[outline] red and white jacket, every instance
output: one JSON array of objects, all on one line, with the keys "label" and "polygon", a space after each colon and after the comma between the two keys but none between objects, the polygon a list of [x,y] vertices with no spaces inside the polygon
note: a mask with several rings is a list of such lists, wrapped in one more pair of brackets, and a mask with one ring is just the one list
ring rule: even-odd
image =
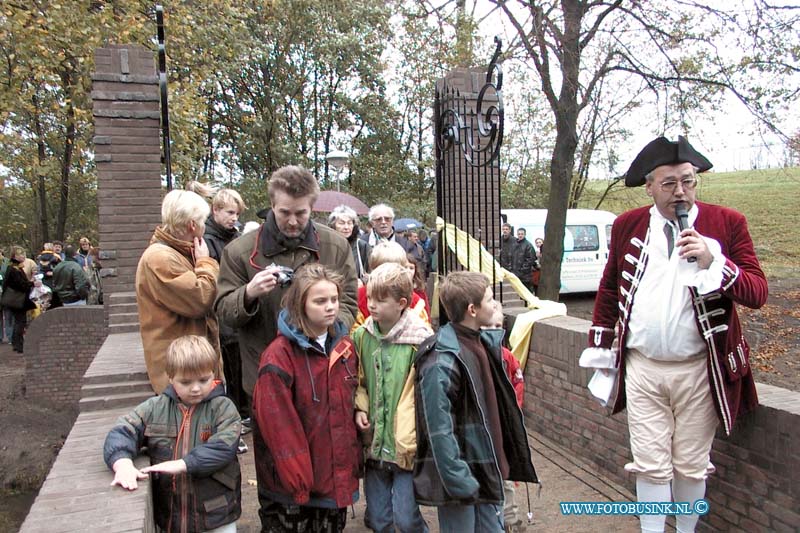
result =
[{"label": "red and white jacket", "polygon": [[[703,295],[689,286],[698,331],[708,347],[707,373],[716,411],[726,433],[730,434],[738,414],[752,410],[758,403],[755,386],[749,362],[749,347],[743,335],[734,303],[757,309],[766,302],[768,294],[767,281],[756,257],[745,216],[729,208],[697,202],[698,215],[693,227],[699,234],[717,241],[726,260],[719,289]],[[616,333],[619,340],[615,355],[619,376],[613,414],[625,408],[625,359],[624,355],[630,314],[640,281],[648,262],[650,205],[621,214],[613,223],[609,258],[598,290],[589,337],[589,347],[610,350]]]}]

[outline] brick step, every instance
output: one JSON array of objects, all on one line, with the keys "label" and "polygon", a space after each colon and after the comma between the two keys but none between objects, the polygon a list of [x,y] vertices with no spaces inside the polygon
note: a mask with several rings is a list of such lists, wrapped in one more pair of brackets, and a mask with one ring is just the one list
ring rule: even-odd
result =
[{"label": "brick step", "polygon": [[128,407],[133,407],[153,396],[154,394],[151,389],[150,393],[136,392],[117,394],[111,394],[97,397],[81,398],[79,401],[79,408],[80,412],[99,411]]},{"label": "brick step", "polygon": [[111,293],[107,295],[109,305],[121,304],[136,303],[136,293],[132,291],[128,292],[117,292]]},{"label": "brick step", "polygon": [[146,371],[132,371],[130,372],[119,372],[111,374],[102,374],[91,376],[84,376],[82,382],[82,387],[89,385],[111,386],[111,384],[134,382],[147,381],[148,377]]},{"label": "brick step", "polygon": [[138,323],[139,317],[138,312],[129,312],[125,313],[109,313],[109,326]]},{"label": "brick step", "polygon": [[108,307],[108,311],[110,315],[122,313],[138,313],[138,306],[135,302],[133,303],[120,303],[110,304]]},{"label": "brick step", "polygon": [[109,324],[109,334],[132,333],[139,332],[139,325],[138,320],[137,322],[117,324]]},{"label": "brick step", "polygon": [[82,385],[81,390],[81,398],[94,398],[117,394],[135,393],[139,392],[153,394],[151,385],[145,374],[142,379],[107,383],[87,384]]}]

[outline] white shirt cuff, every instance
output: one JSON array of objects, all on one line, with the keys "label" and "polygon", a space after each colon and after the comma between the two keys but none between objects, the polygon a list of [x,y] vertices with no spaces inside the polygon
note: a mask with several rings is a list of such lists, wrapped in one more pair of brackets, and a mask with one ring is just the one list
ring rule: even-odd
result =
[{"label": "white shirt cuff", "polygon": [[679,263],[680,276],[685,286],[695,287],[700,294],[704,295],[720,289],[723,279],[723,269],[726,263],[726,257],[722,254],[720,243],[714,239],[703,236],[703,238],[706,243],[713,258],[712,262],[707,269],[700,269],[696,262],[692,264],[682,259]]},{"label": "white shirt cuff", "polygon": [[586,368],[598,368],[611,369],[616,368],[616,352],[610,349],[594,347],[590,347],[583,350],[579,360],[579,366]]}]

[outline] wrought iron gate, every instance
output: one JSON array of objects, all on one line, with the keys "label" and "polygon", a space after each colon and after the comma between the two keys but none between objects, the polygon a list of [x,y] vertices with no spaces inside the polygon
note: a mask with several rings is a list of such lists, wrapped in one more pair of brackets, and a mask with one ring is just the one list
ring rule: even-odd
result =
[{"label": "wrought iron gate", "polygon": [[[498,61],[501,49],[501,41],[495,37],[496,48],[486,72],[484,86],[466,93],[448,83],[447,77],[437,83],[434,104],[437,216],[478,240],[493,257],[497,258],[500,250],[500,150],[503,140],[504,114],[502,98],[502,71]],[[478,253],[461,240],[448,237],[448,232],[442,231],[439,236],[439,274],[461,269],[455,254],[466,254],[468,264],[479,259],[470,257]],[[489,272],[481,268],[491,279],[493,287],[498,281],[494,268]]]}]

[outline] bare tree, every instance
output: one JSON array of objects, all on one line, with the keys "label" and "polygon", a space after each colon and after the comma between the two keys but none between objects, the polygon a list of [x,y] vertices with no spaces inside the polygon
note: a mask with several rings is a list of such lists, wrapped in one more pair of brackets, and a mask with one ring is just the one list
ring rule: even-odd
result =
[{"label": "bare tree", "polygon": [[[727,3],[717,9],[707,3],[683,0],[669,2],[554,0],[548,2],[493,0],[516,32],[516,40],[537,72],[541,89],[554,115],[556,134],[550,165],[551,184],[548,205],[540,296],[550,299],[558,298],[566,216],[579,143],[578,123],[582,113],[590,112],[603,98],[600,88],[606,83],[643,85],[655,98],[662,117],[660,132],[674,125],[685,131],[687,111],[712,102],[729,90],[756,116],[774,131],[779,133],[774,117],[779,103],[790,102],[798,93],[797,87],[775,81],[798,73],[798,60],[790,51],[797,45],[797,8],[777,8],[761,0],[748,3],[749,8]],[[585,169],[592,156],[592,143],[591,138],[580,158],[577,170]],[[590,66],[586,60],[589,55],[594,59]]]}]

